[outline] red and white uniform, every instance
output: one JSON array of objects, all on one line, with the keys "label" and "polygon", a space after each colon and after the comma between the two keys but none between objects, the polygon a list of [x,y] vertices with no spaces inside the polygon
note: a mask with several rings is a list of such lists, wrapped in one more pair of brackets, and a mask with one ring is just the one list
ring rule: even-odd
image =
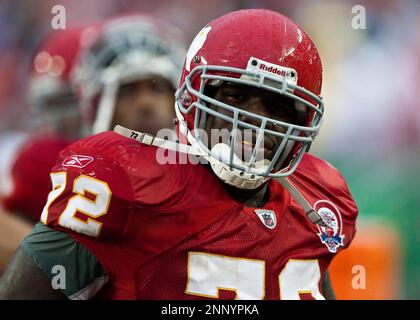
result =
[{"label": "red and white uniform", "polygon": [[55,162],[59,152],[70,144],[70,140],[54,137],[56,136],[31,136],[25,133],[16,133],[16,134],[4,136],[0,145],[2,152],[2,160],[0,166],[0,173],[2,180],[0,183],[0,202],[2,207],[9,212],[22,214],[34,222],[38,221],[51,187],[49,173]]},{"label": "red and white uniform", "polygon": [[[81,140],[64,150],[52,172],[53,189],[40,219],[50,227],[68,233],[95,255],[108,274],[109,282],[98,295],[101,299],[191,299],[208,298],[277,299],[322,298],[322,281],[329,264],[336,253],[348,246],[354,237],[357,208],[341,174],[326,162],[306,153],[291,180],[312,206],[324,212],[324,218],[330,218],[331,228],[321,230],[308,219],[299,205],[277,181],[269,181],[269,199],[263,208],[246,207],[232,198],[227,192],[223,183],[206,166],[189,164],[159,165],[156,159],[156,149],[112,132],[107,132]],[[341,244],[328,246],[331,237],[340,238]],[[266,214],[263,220],[257,213]]]}]

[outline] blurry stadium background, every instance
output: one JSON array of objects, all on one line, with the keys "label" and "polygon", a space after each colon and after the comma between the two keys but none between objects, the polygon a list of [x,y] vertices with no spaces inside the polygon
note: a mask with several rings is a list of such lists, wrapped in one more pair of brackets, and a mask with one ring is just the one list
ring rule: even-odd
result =
[{"label": "blurry stadium background", "polygon": [[[44,0],[40,1],[20,0],[0,0],[0,136],[10,130],[26,128],[30,117],[27,102],[22,94],[27,86],[27,72],[33,50],[43,36],[51,30],[52,6],[59,4],[66,8],[67,27],[120,13],[133,11],[150,13],[173,23],[185,32],[187,40],[191,40],[206,23],[224,13],[241,8],[267,8],[281,12],[293,18],[308,32],[318,46],[324,65],[324,82],[323,95],[326,102],[326,121],[312,152],[328,161],[341,170],[346,179],[359,207],[358,233],[350,249],[340,254],[331,267],[331,276],[338,299],[420,299],[420,35],[420,0],[348,0],[344,1],[326,0],[296,0],[292,1],[274,0],[217,0],[205,1],[183,0]],[[366,29],[352,29],[352,20],[356,14],[351,12],[354,5],[362,5],[366,10]],[[355,289],[352,285],[362,266],[366,273],[366,289]]]}]

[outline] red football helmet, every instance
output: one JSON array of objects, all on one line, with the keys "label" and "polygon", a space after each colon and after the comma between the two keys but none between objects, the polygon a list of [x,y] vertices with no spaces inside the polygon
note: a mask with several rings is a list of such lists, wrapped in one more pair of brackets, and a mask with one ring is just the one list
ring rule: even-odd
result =
[{"label": "red football helmet", "polygon": [[[75,118],[71,125],[77,124],[80,120],[76,95],[70,84],[70,75],[72,71],[75,59],[78,53],[82,34],[85,29],[84,27],[76,27],[60,30],[56,30],[52,32],[43,40],[35,54],[31,65],[28,95],[29,104],[35,108],[35,113],[42,114],[44,118],[53,129],[60,132],[64,130],[63,119]],[[74,136],[79,134],[78,130],[69,127],[65,133]]]},{"label": "red football helmet", "polygon": [[148,15],[138,14],[129,14],[108,19],[85,39],[81,53],[76,64],[75,71],[72,76],[72,81],[77,89],[80,97],[82,113],[84,117],[87,133],[98,133],[103,131],[110,130],[119,87],[123,84],[155,75],[159,75],[170,82],[175,90],[178,84],[185,52],[183,35],[180,30],[165,22]]},{"label": "red football helmet", "polygon": [[[176,109],[180,139],[198,148],[208,156],[210,164],[217,176],[227,183],[242,189],[255,189],[271,177],[284,177],[293,173],[305,152],[313,141],[320,127],[323,114],[323,103],[320,95],[322,79],[322,67],[320,58],[315,45],[303,29],[290,19],[281,14],[272,11],[259,9],[250,9],[229,13],[211,22],[200,31],[193,41],[187,53],[180,84],[176,97]],[[224,81],[232,83],[255,87],[270,91],[293,100],[296,110],[304,111],[306,116],[303,124],[286,123],[257,114],[248,112],[215,99],[208,94],[207,88],[220,86]],[[232,125],[232,130],[252,129],[256,132],[256,143],[249,161],[240,160],[235,154],[234,149],[235,139],[232,133],[229,143],[218,143],[210,149],[206,144],[202,135],[203,131],[206,127],[206,120],[209,115],[221,118]],[[267,134],[281,139],[272,158],[256,162],[256,151]],[[282,133],[272,129],[274,125],[282,128]]]}]

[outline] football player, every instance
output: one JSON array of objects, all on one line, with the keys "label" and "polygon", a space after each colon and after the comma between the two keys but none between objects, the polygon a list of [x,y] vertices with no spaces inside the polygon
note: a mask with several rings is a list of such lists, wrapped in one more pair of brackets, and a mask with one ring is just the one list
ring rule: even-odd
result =
[{"label": "football player", "polygon": [[159,129],[173,127],[174,112],[173,108],[175,91],[178,85],[183,59],[186,51],[182,33],[175,27],[148,15],[132,14],[110,18],[105,21],[100,27],[86,35],[81,52],[72,77],[72,81],[79,94],[80,103],[85,125],[84,130],[85,135],[113,129],[117,123],[131,129],[156,134]]},{"label": "football player", "polygon": [[41,212],[50,189],[49,173],[55,162],[60,151],[70,144],[70,141],[59,137],[45,136],[31,137],[25,134],[4,135],[0,141],[0,150],[2,150],[2,159],[0,163],[0,244],[0,274],[2,273],[9,259],[22,240],[29,232],[32,226],[39,221],[39,212]]},{"label": "football player", "polygon": [[0,172],[4,178],[0,183],[0,195],[1,203],[7,211],[20,214],[34,223],[39,222],[39,213],[42,209],[50,188],[49,172],[55,162],[59,152],[72,142],[70,141],[80,136],[80,116],[76,94],[70,82],[70,76],[80,47],[81,37],[86,27],[75,27],[62,30],[56,30],[47,35],[38,47],[32,60],[27,95],[27,100],[34,112],[36,124],[39,130],[35,129],[35,134],[19,133],[12,136],[4,137],[0,148],[5,156],[0,167]]},{"label": "football player", "polygon": [[[107,130],[112,123],[103,123],[98,117],[105,112],[115,113],[115,121],[125,126],[152,133],[156,133],[158,129],[172,125],[174,114],[173,107],[175,89],[178,83],[182,66],[180,62],[184,53],[182,34],[177,29],[150,16],[135,15],[109,19],[103,23],[56,31],[52,33],[43,41],[34,57],[31,70],[28,100],[32,103],[40,120],[38,125],[42,132],[35,137],[24,134],[20,135],[19,143],[7,144],[11,146],[3,162],[7,160],[8,164],[2,165],[0,171],[7,179],[0,181],[0,198],[3,209],[7,212],[13,213],[34,224],[38,221],[50,188],[50,180],[49,173],[57,158],[59,151],[71,143],[66,137],[73,138],[91,132],[93,123],[89,122],[89,117],[85,118],[84,132],[81,131],[81,120],[79,108],[93,116],[95,131]],[[5,248],[13,247],[9,237],[0,238]],[[5,262],[12,252],[0,249],[0,255]],[[16,248],[25,233],[20,233],[19,241],[13,242]],[[111,82],[104,82],[110,74],[114,77]],[[13,219],[18,226],[19,220],[7,216],[8,221]],[[80,96],[75,93],[76,87]]]},{"label": "football player", "polygon": [[[322,74],[321,60],[314,44],[301,27],[287,17],[269,10],[251,9],[229,13],[211,22],[198,33],[187,53],[175,105],[178,133],[178,141],[170,141],[118,126],[111,132],[106,132],[81,140],[64,150],[51,174],[53,187],[39,222],[26,238],[0,281],[0,298],[141,299],[230,299],[321,299],[332,297],[326,270],[335,255],[350,244],[354,236],[357,207],[341,174],[328,163],[306,152],[319,130],[323,115],[323,103],[320,97]],[[169,153],[178,152],[196,156],[186,163],[161,164],[158,155],[162,147]],[[217,129],[228,129],[231,139],[206,143],[204,136]],[[66,270],[62,285],[56,285],[57,264]],[[249,157],[240,155],[241,149],[251,153]]]},{"label": "football player", "polygon": [[[62,30],[52,31],[41,42],[36,50],[31,63],[26,97],[32,113],[30,121],[32,127],[33,134],[26,132],[15,132],[3,135],[0,144],[2,159],[0,163],[0,216],[2,222],[0,236],[0,260],[6,262],[33,225],[39,221],[39,217],[48,195],[50,187],[49,173],[56,160],[59,152],[80,136],[80,114],[78,108],[77,98],[70,82],[70,76],[80,45],[81,36],[85,27],[75,27]],[[1,263],[0,268],[0,275],[4,269],[5,264]]]},{"label": "football player", "polygon": [[29,77],[29,81],[27,97],[28,103],[32,109],[36,122],[36,126],[35,130],[40,133],[59,135],[68,139],[73,139],[80,138],[81,129],[80,131],[81,118],[77,96],[71,81],[71,77],[78,54],[81,47],[82,40],[82,36],[89,26],[74,27],[60,30],[56,30],[48,34],[38,47],[32,61]]}]

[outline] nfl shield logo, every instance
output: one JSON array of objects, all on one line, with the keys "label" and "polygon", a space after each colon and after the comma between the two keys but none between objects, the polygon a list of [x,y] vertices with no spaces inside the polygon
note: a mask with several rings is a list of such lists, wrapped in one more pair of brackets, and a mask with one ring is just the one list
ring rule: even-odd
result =
[{"label": "nfl shield logo", "polygon": [[261,221],[266,227],[270,229],[274,229],[275,228],[277,223],[276,219],[276,215],[274,211],[272,210],[260,209],[256,209],[255,212]]}]

